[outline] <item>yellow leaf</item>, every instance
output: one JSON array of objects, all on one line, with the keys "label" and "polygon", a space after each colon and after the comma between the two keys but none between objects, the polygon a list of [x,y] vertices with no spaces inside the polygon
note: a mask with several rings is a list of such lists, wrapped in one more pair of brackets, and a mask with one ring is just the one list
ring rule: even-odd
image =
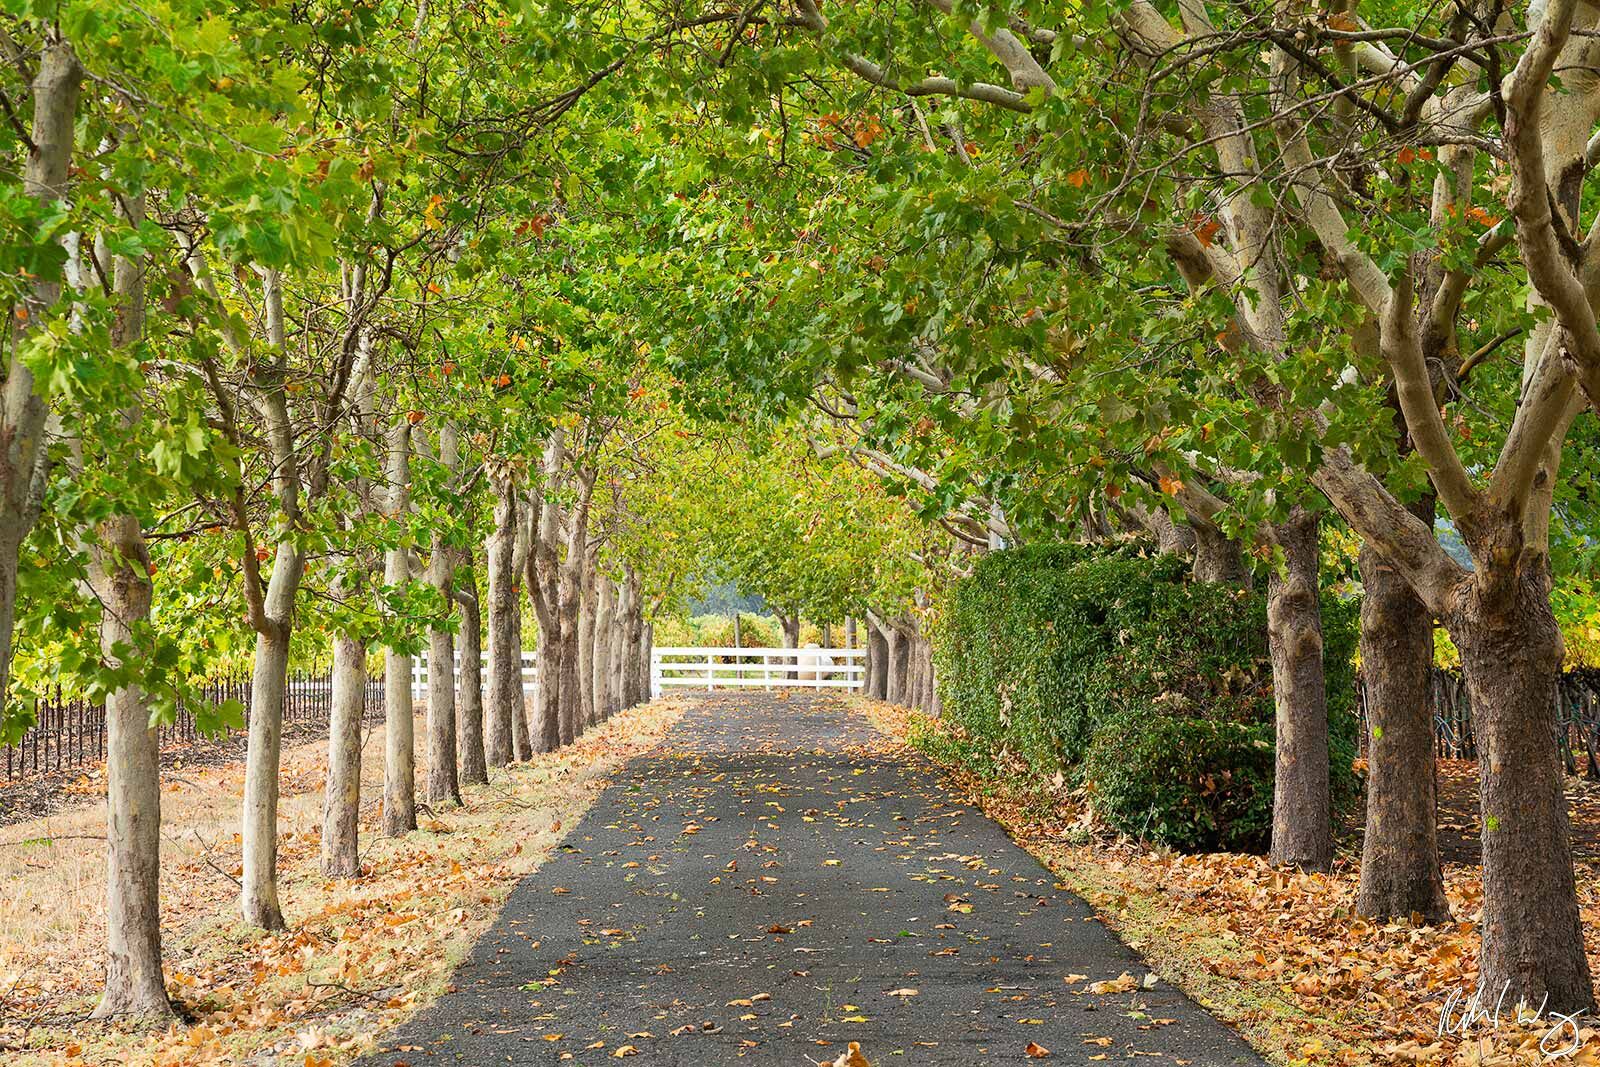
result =
[{"label": "yellow leaf", "polygon": [[1134,988],[1139,982],[1131,974],[1124,972],[1118,978],[1092,983],[1089,987],[1090,993],[1101,994],[1125,992]]}]

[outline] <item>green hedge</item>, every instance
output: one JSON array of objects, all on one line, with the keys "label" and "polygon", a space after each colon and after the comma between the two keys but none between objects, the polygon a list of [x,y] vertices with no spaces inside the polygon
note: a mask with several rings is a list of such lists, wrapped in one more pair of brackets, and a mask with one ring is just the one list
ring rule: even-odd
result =
[{"label": "green hedge", "polygon": [[1103,822],[1124,833],[1187,850],[1255,850],[1269,842],[1273,785],[1273,731],[1271,726],[1172,714],[1146,706],[1130,708],[1112,716],[1097,729],[1084,764],[1084,776],[1095,785],[1096,810]]},{"label": "green hedge", "polygon": [[[993,771],[1003,754],[1019,758],[1035,774],[1092,784],[1100,817],[1117,828],[1185,848],[1254,848],[1264,845],[1270,824],[1273,707],[1263,594],[1192,581],[1185,563],[1171,556],[1149,556],[1136,546],[1045,545],[988,554],[949,598],[936,650],[945,717],[963,728],[976,769]],[[1350,801],[1356,794],[1352,661],[1356,632],[1355,605],[1331,600],[1324,605],[1336,804]]]}]

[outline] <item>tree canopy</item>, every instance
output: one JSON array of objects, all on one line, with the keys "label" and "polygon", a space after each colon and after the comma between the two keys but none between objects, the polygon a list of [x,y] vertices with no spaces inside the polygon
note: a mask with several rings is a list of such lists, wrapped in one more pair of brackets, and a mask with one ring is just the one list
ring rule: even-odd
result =
[{"label": "tree canopy", "polygon": [[[70,3],[10,6],[4,21],[0,291],[11,322],[0,424],[0,738],[17,739],[50,685],[109,700],[124,733],[197,706],[208,729],[243,725],[243,707],[197,700],[197,686],[230,665],[253,670],[242,907],[256,925],[281,926],[274,874],[278,729],[286,669],[295,660],[382,657],[393,688],[410,658],[476,648],[483,609],[499,671],[526,642],[541,656],[541,713],[528,724],[503,672],[489,727],[509,745],[567,743],[632,684],[650,618],[677,610],[703,580],[730,578],[789,618],[870,620],[871,638],[936,703],[928,645],[941,591],[982,553],[1015,543],[1138,539],[1191,560],[1194,579],[1265,587],[1278,721],[1280,814],[1327,790],[1326,698],[1318,601],[1326,546],[1366,594],[1362,660],[1372,689],[1374,797],[1392,798],[1427,752],[1421,684],[1438,623],[1469,685],[1485,756],[1486,980],[1562,1008],[1592,1006],[1551,736],[1557,671],[1595,655],[1595,403],[1600,394],[1596,225],[1585,217],[1600,114],[1591,5],[1124,2],[610,2]],[[1438,918],[1443,906],[1430,828],[1414,879],[1364,908]],[[1329,820],[1274,824],[1274,860],[1315,869],[1332,861]],[[408,697],[385,817],[413,822]],[[431,695],[427,743],[453,752],[458,720]],[[454,794],[454,770],[424,787],[434,801]]]}]

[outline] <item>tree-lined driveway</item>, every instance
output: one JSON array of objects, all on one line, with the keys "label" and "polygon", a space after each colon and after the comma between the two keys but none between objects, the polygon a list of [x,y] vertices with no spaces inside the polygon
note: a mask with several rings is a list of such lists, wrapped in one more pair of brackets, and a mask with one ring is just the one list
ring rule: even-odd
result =
[{"label": "tree-lined driveway", "polygon": [[513,893],[502,915],[457,974],[454,989],[386,1042],[372,1064],[598,1063],[617,1058],[669,1064],[804,1064],[835,1059],[854,1040],[874,1064],[1000,1064],[1044,1058],[1063,1063],[1260,1064],[1242,1040],[1164,982],[1144,988],[1145,967],[1093,917],[1093,911],[974,809],[946,797],[943,779],[927,762],[891,747],[837,699],[797,694],[784,701],[763,693],[708,697],[688,712],[656,753],[630,764],[571,833],[564,848]]}]

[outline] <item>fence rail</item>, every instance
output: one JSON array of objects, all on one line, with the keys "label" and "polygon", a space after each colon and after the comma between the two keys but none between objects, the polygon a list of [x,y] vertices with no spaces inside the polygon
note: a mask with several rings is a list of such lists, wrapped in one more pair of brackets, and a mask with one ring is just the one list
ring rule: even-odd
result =
[{"label": "fence rail", "polygon": [[[59,689],[36,704],[36,723],[26,731],[17,744],[4,746],[4,781],[56,772],[93,764],[105,758],[106,718],[104,705],[78,698],[64,697]],[[284,723],[326,723],[332,706],[332,686],[330,673],[291,674],[286,693]],[[200,687],[200,698],[207,707],[215,707],[235,699],[245,706],[247,721],[250,707],[250,683],[248,675],[214,680]],[[173,722],[158,726],[158,741],[162,748],[206,740],[197,728],[193,708],[181,703]],[[382,710],[384,697],[382,680],[369,678],[365,690],[365,714],[369,716]]]},{"label": "fence rail", "polygon": [[771,648],[665,647],[651,649],[652,696],[659,696],[668,688],[692,688],[710,691],[725,688],[832,688],[856,690],[864,686],[866,649],[862,648]]},{"label": "fence rail", "polygon": [[[703,648],[665,647],[651,650],[652,696],[659,696],[667,689],[697,689],[798,688],[858,690],[864,685],[866,649]],[[104,706],[86,700],[64,697],[59,690],[37,704],[36,721],[15,745],[3,745],[3,781],[95,764],[105,758],[106,722]],[[1559,679],[1556,735],[1553,739],[1567,773],[1600,780],[1600,671],[1565,672]],[[1459,671],[1435,668],[1431,685],[1436,755],[1446,759],[1477,759],[1468,689]],[[285,706],[285,723],[326,723],[332,704],[331,674],[303,673],[290,677]],[[248,676],[214,680],[201,687],[200,697],[210,708],[237,699],[249,710],[250,686]],[[161,748],[203,740],[190,707],[181,706],[174,721],[157,728]],[[368,717],[383,710],[384,690],[382,678],[368,678],[365,709]],[[524,692],[532,693],[537,679],[533,653],[524,652],[522,662]],[[1366,691],[1358,678],[1357,693],[1363,751],[1366,744]],[[413,673],[413,692],[426,693],[426,662],[418,662]]]},{"label": "fence rail", "polygon": [[[1558,678],[1557,723],[1553,740],[1567,773],[1600,780],[1600,671],[1579,670],[1564,673]],[[1432,672],[1430,695],[1435,732],[1435,750],[1438,758],[1474,760],[1479,756],[1472,724],[1470,696],[1465,680],[1459,670],[1436,668]],[[1361,743],[1364,755],[1367,742],[1366,688],[1358,677],[1357,686],[1358,710],[1362,722]]]},{"label": "fence rail", "polygon": [[[426,696],[429,674],[427,653],[413,658],[412,679],[412,691],[414,699],[420,699]],[[537,676],[536,653],[522,650],[520,666],[524,695],[529,697],[535,693],[537,686]],[[481,655],[481,669],[485,687],[489,684],[490,655],[486,652]],[[453,665],[458,683],[462,658],[458,648],[454,655]]]}]

